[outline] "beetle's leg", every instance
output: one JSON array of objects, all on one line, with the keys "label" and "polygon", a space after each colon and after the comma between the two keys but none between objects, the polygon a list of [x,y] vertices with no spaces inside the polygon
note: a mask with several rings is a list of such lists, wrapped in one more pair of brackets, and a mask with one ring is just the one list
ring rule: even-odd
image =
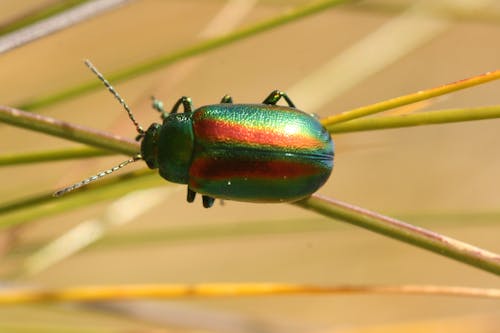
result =
[{"label": "beetle's leg", "polygon": [[189,97],[183,96],[175,103],[170,113],[177,113],[178,109],[181,106],[179,105],[183,105],[184,109],[184,112],[192,112],[193,107],[191,98]]},{"label": "beetle's leg", "polygon": [[265,104],[276,105],[278,101],[282,98],[284,98],[287,103],[290,107],[295,108],[294,104],[291,100],[286,93],[283,92],[278,90],[274,90],[263,102],[263,104]]},{"label": "beetle's leg", "polygon": [[209,208],[213,206],[215,199],[215,198],[209,196],[203,195],[202,197],[203,201],[203,205],[205,208]]},{"label": "beetle's leg", "polygon": [[164,108],[164,103],[160,100],[157,99],[153,96],[151,97],[152,101],[152,105],[153,109],[157,110],[161,114],[161,118],[164,119],[168,116],[168,114]]},{"label": "beetle's leg", "polygon": [[187,202],[191,202],[190,203],[194,201],[195,200],[196,192],[192,190],[188,187],[187,190]]},{"label": "beetle's leg", "polygon": [[233,100],[231,96],[230,95],[226,95],[221,99],[220,103],[224,103],[222,104],[228,103],[232,104],[233,102]]}]

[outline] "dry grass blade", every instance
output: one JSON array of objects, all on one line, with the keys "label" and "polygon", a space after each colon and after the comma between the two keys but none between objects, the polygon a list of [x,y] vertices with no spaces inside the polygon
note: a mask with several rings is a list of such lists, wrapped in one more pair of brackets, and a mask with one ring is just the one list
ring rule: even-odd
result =
[{"label": "dry grass blade", "polygon": [[[55,16],[49,16],[54,14],[54,10],[48,9],[48,13],[49,17],[43,20],[16,31],[10,33],[0,38],[0,54],[4,53],[40,38],[44,37],[56,32],[67,28],[89,18],[121,5],[131,0],[94,0],[80,5],[76,8],[68,9]],[[36,20],[38,18],[35,16],[32,20]]]},{"label": "dry grass blade", "polygon": [[40,21],[74,7],[89,0],[68,0],[66,1],[49,1],[48,3],[41,1],[35,6],[15,17],[0,24],[0,36],[4,35]]},{"label": "dry grass blade", "polygon": [[0,304],[6,305],[10,304],[60,302],[68,301],[87,302],[133,299],[156,298],[154,299],[225,297],[239,297],[277,295],[328,295],[351,294],[389,294],[412,295],[431,295],[465,297],[494,298],[500,298],[500,289],[492,289],[455,286],[416,285],[351,285],[329,286],[306,284],[272,283],[205,283],[201,284],[158,284],[136,285],[88,286],[53,289],[47,288],[15,288],[0,290]]},{"label": "dry grass blade", "polygon": [[322,119],[322,124],[327,128],[335,124],[347,121],[377,113],[405,105],[428,99],[471,87],[492,81],[500,78],[500,70],[486,73],[466,79],[433,88],[420,91],[362,107],[347,111]]}]

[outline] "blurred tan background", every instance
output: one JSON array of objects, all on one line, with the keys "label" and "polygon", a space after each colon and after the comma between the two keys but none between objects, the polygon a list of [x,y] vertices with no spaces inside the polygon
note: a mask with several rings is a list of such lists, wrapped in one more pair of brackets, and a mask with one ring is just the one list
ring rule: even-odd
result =
[{"label": "blurred tan background", "polygon": [[[457,2],[437,1],[419,2],[420,9],[407,10],[415,1],[360,1],[360,6],[341,6],[116,85],[144,127],[159,118],[151,108],[149,96],[154,95],[170,106],[182,95],[191,96],[196,106],[218,102],[224,94],[231,94],[236,102],[260,102],[274,89],[287,90],[298,108],[324,116],[498,69],[500,65],[500,6],[494,1],[458,8]],[[19,279],[24,282],[52,286],[117,283],[278,281],[331,284],[362,283],[463,285],[499,288],[498,277],[343,223],[329,221],[290,205],[261,205],[231,202],[204,210],[200,197],[193,205],[185,202],[185,186],[178,186],[154,206],[125,225],[111,227],[106,233],[116,236],[150,232],[168,236],[163,239],[126,245],[108,244],[87,249]],[[334,136],[336,147],[336,164],[331,178],[319,193],[402,219],[496,252],[499,251],[500,120],[379,131]],[[208,28],[229,2],[219,0],[137,0],[0,56],[0,104],[15,105],[95,78],[81,61],[88,58],[105,74],[201,41],[210,32]],[[166,303],[161,316],[182,319],[166,321],[177,327],[219,331],[298,331],[303,332],[348,331],[364,327],[422,332],[453,324],[457,331],[493,332],[500,327],[499,301],[459,298],[369,295],[365,296],[319,296],[218,299]],[[4,202],[65,186],[123,161],[123,156],[108,157],[1,168],[0,199]],[[134,138],[134,129],[120,105],[103,89],[34,112]],[[82,327],[147,330],[158,323],[84,311],[77,308],[0,308],[0,321],[16,324],[29,310],[39,324],[69,326],[83,321]],[[107,202],[53,217],[40,219],[18,231],[21,244],[52,240],[85,221],[102,218],[110,207]],[[1,154],[71,147],[74,143],[1,124]],[[500,104],[500,83],[494,82],[433,100],[427,110]],[[239,1],[241,19],[234,22],[238,28],[279,14],[306,1],[264,1]],[[0,23],[11,19],[42,2],[4,0],[0,2]],[[6,256],[2,271],[7,272],[26,266],[26,256]],[[385,61],[387,48],[401,45],[400,55]],[[444,6],[421,17],[421,10],[430,4]],[[187,233],[175,241],[168,237],[169,230]],[[241,322],[248,322],[259,328],[245,330]],[[237,232],[255,226],[258,232]],[[203,232],[215,226],[220,233]],[[228,322],[222,329],[210,325]],[[232,324],[228,317],[243,320]],[[266,233],[265,222],[272,226]],[[130,169],[144,167],[139,163]]]}]

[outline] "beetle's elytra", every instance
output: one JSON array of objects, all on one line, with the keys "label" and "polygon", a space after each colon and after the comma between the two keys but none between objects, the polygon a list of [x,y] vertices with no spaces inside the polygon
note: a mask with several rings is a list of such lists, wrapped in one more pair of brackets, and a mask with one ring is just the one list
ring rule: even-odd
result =
[{"label": "beetle's elytra", "polygon": [[[166,114],[161,110],[164,117],[163,124],[152,124],[146,132],[141,145],[141,155],[151,169],[158,168],[161,176],[169,181],[188,185],[188,201],[193,201],[196,192],[202,194],[204,207],[210,207],[215,198],[255,202],[285,202],[298,200],[312,194],[327,181],[333,166],[333,145],[330,135],[315,118],[292,107],[277,106],[268,102],[277,100],[276,96],[283,96],[283,93],[276,91],[271,94],[264,104],[231,104],[229,96],[224,98],[225,103],[203,106],[192,112],[190,98],[183,97],[170,114]],[[182,104],[186,107],[183,113],[177,113],[177,107]]]},{"label": "beetle's elytra", "polygon": [[[139,132],[138,141],[142,140],[140,154],[125,163],[143,159],[151,169],[159,169],[159,174],[168,181],[188,185],[187,198],[188,203],[194,201],[196,193],[202,194],[203,206],[207,208],[213,205],[215,198],[240,201],[259,202],[289,202],[299,200],[312,194],[326,182],[330,175],[333,167],[334,145],[329,133],[314,117],[295,108],[294,104],[286,94],[280,91],[274,91],[260,104],[233,104],[231,96],[224,96],[219,104],[207,105],[193,110],[191,99],[187,97],[180,98],[170,113],[166,113],[161,102],[154,99],[153,107],[162,114],[163,124],[153,123],[145,132],[137,123],[123,100],[95,68],[88,61],[87,65],[94,71],[126,109]],[[63,194],[96,179],[110,172],[104,172],[56,193],[56,195]],[[282,98],[286,100],[288,106],[275,105]],[[181,105],[185,112],[177,113]]]}]

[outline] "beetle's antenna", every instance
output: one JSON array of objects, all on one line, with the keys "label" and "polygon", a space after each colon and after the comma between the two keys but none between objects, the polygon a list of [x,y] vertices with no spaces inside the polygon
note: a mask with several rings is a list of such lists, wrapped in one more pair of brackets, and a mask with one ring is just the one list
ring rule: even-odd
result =
[{"label": "beetle's antenna", "polygon": [[129,159],[110,169],[101,172],[96,175],[90,177],[86,179],[72,185],[57,191],[52,195],[55,197],[59,197],[67,193],[86,185],[90,183],[106,176],[124,167],[129,164],[142,159],[142,155],[138,154],[133,157]]},{"label": "beetle's antenna", "polygon": [[104,77],[91,62],[87,58],[84,62],[87,67],[102,81],[107,88],[125,109],[130,119],[134,124],[139,135],[136,139],[138,141],[145,135],[145,131],[141,126],[136,120],[127,104],[124,100],[117,92],[114,88]]}]

